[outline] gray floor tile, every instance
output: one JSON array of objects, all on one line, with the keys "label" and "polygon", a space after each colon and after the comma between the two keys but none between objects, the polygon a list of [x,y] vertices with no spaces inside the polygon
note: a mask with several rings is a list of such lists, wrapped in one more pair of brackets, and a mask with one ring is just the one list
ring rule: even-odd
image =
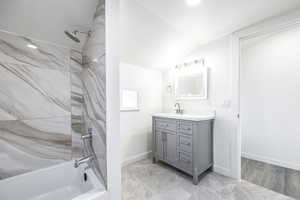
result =
[{"label": "gray floor tile", "polygon": [[196,187],[192,182],[192,178],[189,176],[167,165],[160,163],[152,164],[151,160],[147,159],[122,168],[122,182],[123,190],[122,199],[125,200],[291,200],[291,198],[285,196],[246,181],[242,181],[240,182],[212,172],[205,174],[198,185]]},{"label": "gray floor tile", "polygon": [[242,157],[242,179],[255,184],[271,190],[300,200],[300,171],[293,170],[281,167],[266,163],[248,159]]},{"label": "gray floor tile", "polygon": [[286,182],[285,194],[287,194],[287,195],[295,198],[300,199],[300,172],[295,170],[287,169],[286,172],[285,182]]}]

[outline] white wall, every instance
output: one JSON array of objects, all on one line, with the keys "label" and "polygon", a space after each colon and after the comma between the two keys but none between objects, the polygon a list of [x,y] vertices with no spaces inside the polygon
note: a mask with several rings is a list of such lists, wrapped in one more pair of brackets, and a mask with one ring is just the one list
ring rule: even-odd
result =
[{"label": "white wall", "polygon": [[161,90],[162,84],[162,75],[160,71],[149,69],[144,68],[124,63],[121,63],[120,68],[120,89],[128,89],[137,90],[139,93],[139,105],[140,107],[139,111],[134,111],[130,112],[126,111],[120,113],[120,117],[121,121],[120,123],[121,131],[121,148],[123,164],[127,164],[130,162],[147,155],[147,153],[151,152],[152,146],[152,119],[151,114],[161,112],[162,108],[162,94]]},{"label": "white wall", "polygon": [[300,27],[286,31],[253,39],[244,42],[242,47],[241,82],[241,97],[242,149],[243,155],[250,158],[300,170],[300,158],[299,154],[300,150],[300,128],[299,124],[300,102],[300,94],[299,90],[300,82],[300,59],[299,55],[300,49]]},{"label": "white wall", "polygon": [[121,200],[121,163],[120,148],[121,144],[120,137],[120,121],[119,108],[120,104],[119,97],[119,71],[120,57],[119,53],[120,49],[119,44],[119,11],[120,9],[119,4],[120,4],[119,0],[111,0],[105,2],[106,8],[105,18],[106,30],[106,67],[106,100],[107,98],[106,107],[106,125],[107,135],[106,139],[107,145],[107,188],[109,192],[109,200]]},{"label": "white wall", "polygon": [[[191,113],[196,114],[214,110],[216,110],[217,116],[214,128],[214,167],[216,171],[229,176],[230,170],[230,161],[231,157],[230,152],[230,139],[229,135],[231,123],[230,125],[231,112],[230,110],[231,88],[231,79],[232,75],[231,66],[231,60],[230,37],[226,37],[194,50],[192,54],[185,59],[190,60],[204,58],[206,65],[209,69],[208,100],[193,100],[179,101],[183,107],[185,113]],[[175,101],[174,95],[166,93],[167,84],[172,82],[172,72],[170,71],[163,74],[163,112],[172,112]]]}]

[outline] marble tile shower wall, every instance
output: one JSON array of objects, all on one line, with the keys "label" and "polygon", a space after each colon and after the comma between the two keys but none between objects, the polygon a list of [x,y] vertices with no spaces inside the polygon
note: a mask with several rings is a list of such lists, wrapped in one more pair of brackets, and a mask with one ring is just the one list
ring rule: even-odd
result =
[{"label": "marble tile shower wall", "polygon": [[[0,32],[0,161],[0,179],[6,178],[67,161],[80,155],[82,151],[82,145],[79,138],[81,134],[82,124],[82,82],[79,75],[82,69],[81,60],[81,53],[41,42],[33,41],[27,38],[10,34],[4,32]],[[26,47],[30,44],[36,45],[36,49]]]},{"label": "marble tile shower wall", "polygon": [[86,42],[83,49],[83,62],[82,79],[83,85],[84,107],[84,123],[87,128],[92,128],[94,134],[91,146],[93,152],[96,156],[97,160],[95,168],[99,172],[98,174],[102,180],[106,183],[107,178],[106,171],[107,171],[106,166],[106,96],[105,53],[105,0],[100,0],[94,18],[94,22],[91,35]]},{"label": "marble tile shower wall", "polygon": [[83,142],[81,138],[82,134],[84,134],[85,124],[84,126],[83,115],[84,100],[83,95],[83,87],[82,72],[83,68],[82,61],[82,55],[81,51],[71,50],[70,62],[71,80],[71,116],[72,138],[72,157],[73,159],[78,158],[83,156],[83,152],[84,148]]}]

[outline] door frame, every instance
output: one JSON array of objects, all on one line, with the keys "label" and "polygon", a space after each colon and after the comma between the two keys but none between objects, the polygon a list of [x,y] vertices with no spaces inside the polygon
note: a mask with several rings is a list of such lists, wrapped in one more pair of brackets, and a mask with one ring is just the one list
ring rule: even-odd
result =
[{"label": "door frame", "polygon": [[231,155],[232,156],[231,163],[231,176],[236,179],[241,180],[241,166],[242,144],[242,134],[241,129],[242,123],[242,116],[240,116],[240,74],[241,62],[240,64],[241,56],[241,40],[249,39],[253,38],[267,34],[280,32],[300,25],[300,9],[290,13],[275,18],[271,18],[267,20],[242,30],[236,32],[231,35],[231,44],[232,58],[231,62],[232,70],[232,106],[234,129],[234,134],[232,138]]}]

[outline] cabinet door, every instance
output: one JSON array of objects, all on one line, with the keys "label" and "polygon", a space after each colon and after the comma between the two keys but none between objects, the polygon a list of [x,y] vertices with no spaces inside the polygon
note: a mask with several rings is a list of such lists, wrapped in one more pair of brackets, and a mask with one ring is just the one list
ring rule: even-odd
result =
[{"label": "cabinet door", "polygon": [[176,148],[177,144],[177,135],[175,134],[164,133],[165,135],[165,158],[168,162],[175,163],[173,164],[177,163],[177,152]]},{"label": "cabinet door", "polygon": [[156,150],[157,158],[161,160],[165,159],[164,158],[164,144],[163,146],[164,140],[163,142],[164,138],[164,134],[163,136],[162,132],[158,131],[156,131]]}]

